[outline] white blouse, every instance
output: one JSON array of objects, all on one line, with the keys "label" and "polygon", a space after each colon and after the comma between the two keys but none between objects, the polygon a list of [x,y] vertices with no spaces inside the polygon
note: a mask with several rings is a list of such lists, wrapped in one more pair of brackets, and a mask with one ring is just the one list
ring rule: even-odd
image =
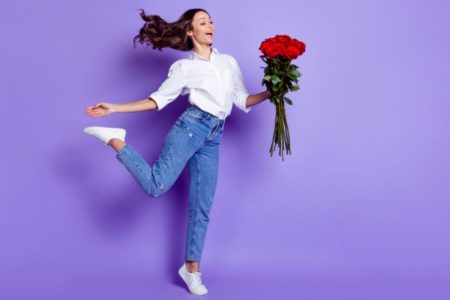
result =
[{"label": "white blouse", "polygon": [[193,51],[188,57],[177,60],[170,66],[167,77],[157,90],[148,96],[156,102],[158,107],[158,111],[177,98],[179,94],[184,95],[189,94],[188,102],[197,106],[201,109],[214,115],[221,119],[225,119],[231,112],[233,103],[240,109],[248,114],[252,107],[246,107],[246,100],[249,94],[244,84],[242,74],[235,58],[229,54],[221,53],[214,46],[209,60],[199,55]]}]

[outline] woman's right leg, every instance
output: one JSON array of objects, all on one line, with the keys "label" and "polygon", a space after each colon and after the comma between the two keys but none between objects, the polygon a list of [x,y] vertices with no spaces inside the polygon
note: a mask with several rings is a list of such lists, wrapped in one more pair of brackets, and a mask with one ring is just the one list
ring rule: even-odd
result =
[{"label": "woman's right leg", "polygon": [[192,156],[203,144],[203,138],[191,133],[178,119],[169,132],[166,137],[158,158],[153,165],[149,165],[139,153],[130,145],[126,144],[116,153],[116,157],[126,168],[132,175],[141,187],[149,196],[158,197],[168,191],[177,179],[186,165],[188,161]]}]

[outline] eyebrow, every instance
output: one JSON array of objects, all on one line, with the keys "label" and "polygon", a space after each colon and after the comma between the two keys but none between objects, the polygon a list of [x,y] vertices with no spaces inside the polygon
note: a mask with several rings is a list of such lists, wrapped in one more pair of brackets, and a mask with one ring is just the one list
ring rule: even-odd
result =
[{"label": "eyebrow", "polygon": [[[205,17],[204,17],[202,17],[198,20],[205,19]],[[210,19],[211,21],[211,18]]]}]

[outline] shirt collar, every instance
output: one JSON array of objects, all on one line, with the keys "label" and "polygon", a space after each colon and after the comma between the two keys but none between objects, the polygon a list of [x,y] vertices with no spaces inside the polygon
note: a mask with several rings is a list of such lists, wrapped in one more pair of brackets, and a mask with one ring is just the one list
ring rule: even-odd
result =
[{"label": "shirt collar", "polygon": [[[192,50],[190,55],[189,58],[193,60],[203,60],[208,61],[208,59],[198,54],[193,50]],[[210,58],[211,61],[215,59],[214,58],[219,52],[216,47],[212,47],[212,50]]]}]

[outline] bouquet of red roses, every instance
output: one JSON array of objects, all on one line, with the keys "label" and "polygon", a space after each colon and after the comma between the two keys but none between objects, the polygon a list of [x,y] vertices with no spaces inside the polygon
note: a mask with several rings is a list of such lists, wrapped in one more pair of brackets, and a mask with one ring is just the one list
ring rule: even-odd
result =
[{"label": "bouquet of red roses", "polygon": [[275,37],[269,38],[263,41],[259,48],[263,54],[259,56],[268,65],[264,69],[264,76],[262,84],[266,86],[271,95],[269,99],[276,106],[275,128],[270,149],[271,157],[277,145],[279,148],[279,152],[284,162],[284,151],[290,155],[290,143],[289,130],[287,122],[284,103],[292,104],[292,100],[284,95],[289,91],[296,91],[301,88],[296,84],[301,74],[298,70],[298,66],[291,64],[291,61],[301,55],[305,52],[305,44],[302,42],[287,35],[276,35]]}]

